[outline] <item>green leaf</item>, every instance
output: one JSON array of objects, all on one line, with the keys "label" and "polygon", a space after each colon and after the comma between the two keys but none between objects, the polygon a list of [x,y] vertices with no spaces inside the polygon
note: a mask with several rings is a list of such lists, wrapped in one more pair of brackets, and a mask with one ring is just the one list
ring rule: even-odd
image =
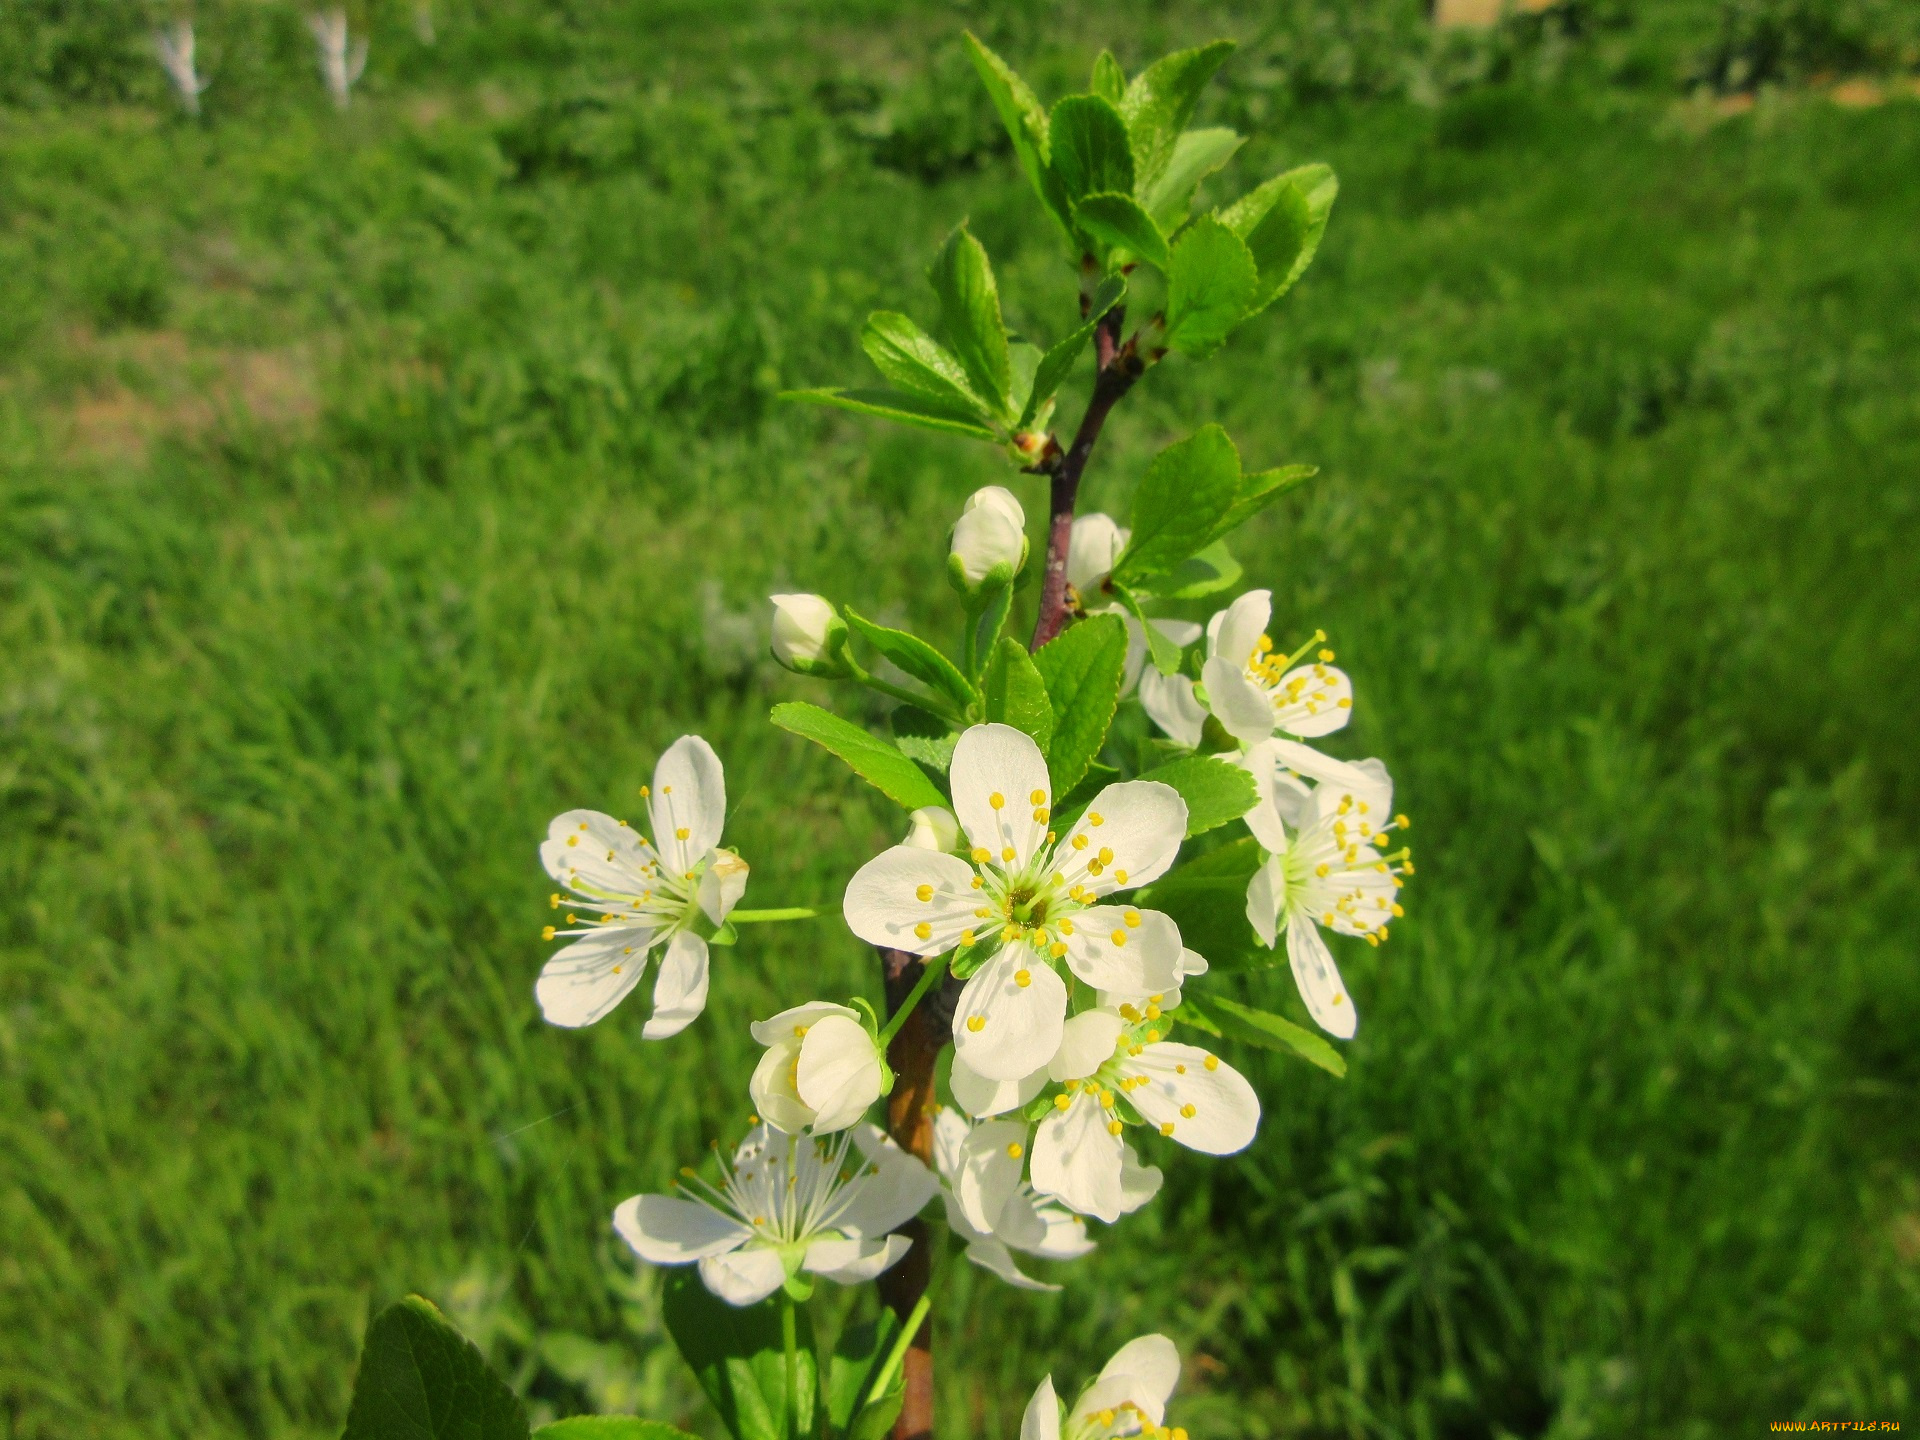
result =
[{"label": "green leaf", "polygon": [[584,1416],[565,1419],[548,1424],[533,1432],[533,1440],[696,1440],[693,1436],[665,1422],[626,1416]]},{"label": "green leaf", "polygon": [[1167,599],[1194,599],[1217,593],[1236,584],[1243,575],[1242,567],[1221,540],[1216,540],[1189,557],[1162,579],[1152,582],[1153,593]]},{"label": "green leaf", "polygon": [[880,626],[861,617],[849,607],[842,607],[842,612],[850,628],[905,672],[955,704],[962,713],[979,698],[974,687],[949,659],[927,642],[907,632]]},{"label": "green leaf", "polygon": [[1201,217],[1174,244],[1168,272],[1167,339],[1169,347],[1194,357],[1204,357],[1218,346],[1245,315],[1257,289],[1259,277],[1254,258],[1241,238],[1212,217]]},{"label": "green leaf", "polygon": [[[878,1319],[847,1325],[840,1334],[830,1361],[827,1394],[829,1416],[834,1432],[847,1436],[882,1433],[898,1414],[904,1390],[904,1366],[898,1367],[885,1391],[873,1405],[866,1404],[880,1371],[900,1331],[900,1319],[892,1310],[882,1306]],[[891,1406],[891,1411],[880,1424],[876,1413]]]},{"label": "green leaf", "polygon": [[1264,1049],[1293,1054],[1343,1079],[1347,1072],[1346,1061],[1332,1045],[1318,1035],[1279,1016],[1244,1005],[1224,996],[1210,994],[1198,1008],[1185,995],[1176,1014],[1178,1019],[1217,1036],[1248,1043]]},{"label": "green leaf", "polygon": [[906,315],[883,311],[870,314],[861,332],[861,342],[870,359],[888,380],[904,390],[921,395],[950,409],[986,414],[989,405],[973,388],[961,363]]},{"label": "green leaf", "polygon": [[995,442],[1000,438],[971,411],[964,412],[906,392],[876,389],[815,388],[781,393],[782,400],[826,406],[891,420],[921,428]]},{"label": "green leaf", "polygon": [[1016,412],[1010,403],[1012,372],[996,282],[986,251],[963,223],[951,233],[928,274],[941,304],[942,323],[947,338],[975,393],[991,402],[1008,422]]},{"label": "green leaf", "polygon": [[343,1440],[526,1440],[529,1426],[518,1397],[487,1365],[480,1353],[429,1301],[412,1294],[382,1310],[371,1322],[365,1337]]},{"label": "green leaf", "polygon": [[1258,268],[1258,288],[1249,313],[1256,313],[1287,292],[1314,259],[1338,192],[1338,181],[1331,168],[1321,163],[1300,167],[1269,180],[1217,214],[1219,219],[1247,242]]},{"label": "green leaf", "polygon": [[1150,464],[1132,502],[1130,541],[1111,572],[1116,580],[1126,585],[1170,571],[1217,537],[1217,530],[1240,494],[1241,474],[1239,454],[1221,426],[1211,424],[1161,451]]},{"label": "green leaf", "polygon": [[1126,78],[1120,64],[1110,51],[1103,49],[1094,63],[1090,86],[1091,91],[1117,107],[1121,104],[1126,90]]},{"label": "green leaf", "polygon": [[920,765],[944,774],[949,770],[958,735],[949,722],[917,707],[900,705],[889,716],[897,748]]},{"label": "green leaf", "polygon": [[1128,145],[1126,126],[1114,106],[1096,95],[1067,96],[1054,105],[1049,124],[1051,165],[1069,205],[1089,195],[1104,192],[1133,193],[1135,180],[1133,160]]},{"label": "green leaf", "polygon": [[1131,252],[1134,256],[1163,270],[1167,267],[1169,254],[1165,238],[1148,214],[1131,196],[1109,192],[1090,194],[1074,206],[1074,218],[1081,229],[1105,246]]},{"label": "green leaf", "polygon": [[1051,790],[1055,796],[1070,794],[1102,747],[1118,703],[1128,649],[1125,625],[1117,615],[1094,616],[1068,627],[1031,656],[1045,686],[1052,712],[1052,741],[1047,750]]},{"label": "green leaf", "polygon": [[1140,185],[1147,188],[1167,169],[1178,140],[1191,119],[1201,91],[1235,47],[1234,42],[1223,40],[1195,49],[1177,52],[1162,58],[1133,79],[1120,106],[1131,143]]},{"label": "green leaf", "polygon": [[1262,943],[1244,916],[1247,886],[1262,862],[1258,843],[1249,835],[1186,862],[1138,894],[1136,904],[1168,914],[1179,928],[1185,944],[1207,958],[1213,968],[1225,972],[1269,968],[1285,960]]},{"label": "green leaf", "polygon": [[1231,129],[1209,128],[1188,131],[1180,136],[1164,172],[1149,185],[1142,187],[1142,202],[1163,233],[1172,233],[1187,220],[1194,191],[1204,178],[1223,167],[1245,141]]},{"label": "green leaf", "polygon": [[1012,142],[1017,159],[1040,199],[1071,239],[1072,233],[1070,205],[1049,162],[1051,146],[1048,117],[1028,85],[998,56],[969,31],[964,35],[971,59]]},{"label": "green leaf", "polygon": [[1247,813],[1257,802],[1257,790],[1251,773],[1240,767],[1207,756],[1186,755],[1142,774],[1137,778],[1168,784],[1180,792],[1188,807],[1187,836],[1191,837],[1219,827]]},{"label": "green leaf", "polygon": [[1011,610],[1014,586],[1000,586],[989,592],[984,598],[984,604],[976,618],[970,614],[969,623],[973,625],[972,668],[973,679],[978,683],[982,681]]},{"label": "green leaf", "polygon": [[1243,476],[1233,505],[1216,529],[1216,536],[1223,536],[1239,526],[1284,494],[1299,486],[1318,473],[1318,466],[1296,464]]},{"label": "green leaf", "polygon": [[1151,623],[1144,613],[1139,597],[1124,583],[1114,580],[1109,583],[1110,590],[1138,623],[1147,643],[1149,656],[1157,671],[1165,676],[1177,673],[1182,659],[1182,649]]},{"label": "green leaf", "polygon": [[[1009,399],[1017,415],[1016,428],[1025,428],[1030,411],[1028,407],[1033,396],[1035,380],[1045,354],[1035,345],[1022,341],[1012,341],[1009,345],[1011,380]],[[1031,410],[1038,411],[1038,405],[1033,405]]]},{"label": "green leaf", "polygon": [[994,646],[985,674],[985,712],[987,720],[1007,724],[1029,734],[1045,755],[1053,738],[1053,713],[1045,683],[1027,650],[1013,637],[1001,637]]},{"label": "green leaf", "polygon": [[914,762],[894,746],[819,707],[803,702],[789,702],[774,706],[769,717],[774,725],[822,746],[849,765],[860,776],[909,811],[928,805],[946,806],[949,802]]},{"label": "green leaf", "polygon": [[1032,389],[1018,423],[1023,428],[1028,425],[1044,403],[1053,397],[1068,375],[1101,319],[1123,299],[1127,288],[1124,277],[1113,275],[1103,278],[1088,307],[1087,317],[1080,326],[1047,351],[1036,373]]},{"label": "green leaf", "polygon": [[[735,1440],[789,1440],[786,1369],[778,1296],[748,1307],[734,1307],[709,1293],[693,1265],[669,1271],[663,1287],[663,1317],[674,1342]],[[798,1306],[797,1416],[791,1433],[805,1435],[811,1431],[818,1376],[808,1310]]]}]

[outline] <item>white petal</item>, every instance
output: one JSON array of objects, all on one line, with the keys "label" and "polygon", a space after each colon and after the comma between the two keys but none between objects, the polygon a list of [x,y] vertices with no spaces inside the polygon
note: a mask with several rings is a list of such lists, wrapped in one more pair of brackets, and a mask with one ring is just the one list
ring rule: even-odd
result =
[{"label": "white petal", "polygon": [[1100,791],[1054,852],[1054,863],[1069,886],[1082,885],[1096,895],[1144,886],[1170,868],[1184,839],[1188,817],[1186,803],[1174,787],[1152,781],[1130,781],[1107,786]]},{"label": "white petal", "polygon": [[981,1232],[996,1231],[1001,1213],[1019,1185],[1025,1165],[1027,1127],[1024,1121],[988,1121],[975,1126],[962,1146],[962,1163],[954,1185],[955,1196],[970,1225]]},{"label": "white petal", "polygon": [[631,1197],[614,1210],[613,1227],[642,1260],[658,1265],[684,1264],[739,1248],[754,1235],[750,1228],[708,1206],[674,1196],[651,1194]]},{"label": "white petal", "polygon": [[716,849],[710,854],[708,867],[702,875],[698,895],[700,907],[717,927],[722,924],[744,894],[750,869],[746,861],[726,849]]},{"label": "white petal", "polygon": [[1337,760],[1297,741],[1275,735],[1264,748],[1276,764],[1323,785],[1330,785],[1339,791],[1352,794],[1358,799],[1377,800],[1381,811],[1390,811],[1392,802],[1392,783],[1383,765],[1377,760],[1350,762]]},{"label": "white petal", "polygon": [[1071,1017],[1065,1023],[1061,1047],[1048,1066],[1047,1076],[1055,1082],[1089,1077],[1113,1055],[1126,1023],[1122,1017],[1110,1010],[1094,1009]]},{"label": "white petal", "polygon": [[1142,1164],[1131,1145],[1123,1146],[1121,1182],[1122,1196],[1121,1213],[1132,1213],[1151,1201],[1158,1194],[1163,1182],[1163,1175],[1159,1167]]},{"label": "white petal", "polygon": [[1239,763],[1250,775],[1256,786],[1256,805],[1243,817],[1249,829],[1264,849],[1273,854],[1284,854],[1289,843],[1282,815],[1275,802],[1275,782],[1279,769],[1274,740],[1268,739],[1252,746],[1243,754]]},{"label": "white petal", "polygon": [[757,1113],[767,1123],[788,1134],[798,1134],[810,1127],[816,1118],[814,1109],[800,1097],[795,1079],[800,1049],[799,1041],[790,1036],[773,1044],[763,1054],[750,1079],[749,1092]]},{"label": "white petal", "polygon": [[883,1091],[884,1072],[873,1038],[857,1019],[831,1015],[813,1025],[802,1042],[795,1079],[800,1098],[817,1112],[812,1132],[821,1135],[837,1132],[856,1122]]},{"label": "white petal", "polygon": [[723,766],[709,744],[698,736],[681,737],[662,754],[656,766],[649,801],[654,841],[672,873],[685,874],[721,840],[726,805]]},{"label": "white petal", "polygon": [[1155,669],[1142,669],[1140,676],[1138,691],[1142,705],[1151,720],[1170,738],[1187,749],[1196,748],[1200,743],[1208,710],[1197,697],[1193,680],[1184,675],[1162,675]]},{"label": "white petal", "polygon": [[1267,948],[1273,948],[1277,940],[1279,915],[1286,888],[1283,860],[1277,855],[1265,862],[1250,880],[1246,895],[1245,910],[1247,920]]},{"label": "white petal", "polygon": [[760,1246],[702,1259],[699,1264],[701,1278],[710,1292],[737,1308],[757,1303],[780,1288],[786,1278],[784,1264],[776,1251]]},{"label": "white petal", "polygon": [[1015,1288],[1039,1292],[1059,1291],[1062,1286],[1037,1281],[1020,1271],[1007,1245],[992,1235],[971,1238],[967,1244],[966,1255],[970,1262],[997,1275]]},{"label": "white petal", "polygon": [[[1048,1223],[1041,1218],[1034,1195],[1026,1185],[1017,1183],[1000,1208],[992,1233],[994,1237],[1014,1249],[1037,1253],[1048,1237]],[[1050,1203],[1047,1208],[1050,1213],[1066,1214]]]},{"label": "white petal", "polygon": [[857,1021],[859,1013],[850,1007],[830,1002],[816,1001],[789,1008],[763,1021],[753,1022],[749,1028],[755,1041],[763,1045],[771,1045],[791,1040],[796,1043],[804,1037],[800,1033],[828,1016],[836,1016]]},{"label": "white petal", "polygon": [[1202,1152],[1219,1155],[1235,1153],[1250,1144],[1258,1128],[1260,1104],[1249,1082],[1229,1065],[1196,1046],[1172,1042],[1147,1044],[1140,1055],[1127,1058],[1126,1069],[1131,1075],[1144,1076],[1151,1082],[1128,1093],[1141,1116],[1183,1145]]},{"label": "white petal", "polygon": [[1112,1223],[1123,1213],[1122,1166],[1123,1142],[1109,1130],[1109,1117],[1092,1093],[1084,1090],[1074,1096],[1068,1110],[1051,1113],[1038,1126],[1033,1145],[1031,1176],[1035,1189],[1058,1200],[1075,1211]]},{"label": "white petal", "polygon": [[1025,943],[1009,944],[966,981],[952,1022],[956,1054],[977,1074],[990,1079],[1019,1080],[1043,1069],[1059,1047],[1067,1002],[1066,986],[1057,973]]},{"label": "white petal", "polygon": [[1102,1370],[1097,1378],[1101,1380],[1124,1377],[1133,1380],[1140,1388],[1133,1398],[1139,1407],[1146,1410],[1155,1424],[1159,1423],[1164,1413],[1164,1406],[1180,1379],[1181,1365],[1178,1349],[1171,1340],[1161,1334],[1149,1334],[1130,1341],[1117,1352]]},{"label": "white petal", "polygon": [[801,1268],[842,1284],[855,1284],[870,1280],[899,1261],[911,1247],[912,1241],[905,1236],[889,1235],[881,1239],[819,1239],[809,1244]]},{"label": "white petal", "polygon": [[1243,672],[1252,660],[1261,636],[1267,629],[1271,616],[1271,596],[1268,590],[1253,590],[1241,595],[1225,610],[1216,614],[1208,624],[1209,655],[1224,660]]},{"label": "white petal", "polygon": [[1296,983],[1312,1017],[1323,1030],[1341,1039],[1350,1039],[1357,1030],[1357,1014],[1330,952],[1313,921],[1296,913],[1290,919],[1287,938],[1289,959]]},{"label": "white petal", "polygon": [[1048,1080],[1043,1068],[1016,1080],[995,1080],[979,1075],[956,1054],[952,1062],[949,1083],[955,1102],[970,1115],[983,1119],[1024,1106],[1036,1097]]},{"label": "white petal", "polygon": [[947,807],[937,806],[921,806],[910,813],[910,830],[901,843],[912,847],[950,853],[957,848],[960,838],[960,831],[957,819]]},{"label": "white petal", "polygon": [[706,940],[682,930],[670,941],[662,960],[654,989],[652,1014],[642,1028],[642,1037],[649,1040],[665,1039],[678,1033],[702,1013],[708,994],[708,946]]},{"label": "white petal", "polygon": [[1067,582],[1083,594],[1108,574],[1125,545],[1128,534],[1109,515],[1093,512],[1077,516],[1072,523],[1066,565]]},{"label": "white petal", "polygon": [[980,922],[974,914],[981,904],[973,887],[974,869],[956,856],[902,844],[886,850],[862,867],[849,882],[843,903],[844,919],[853,933],[870,944],[931,956],[954,948],[961,933]]},{"label": "white petal", "polygon": [[[1002,724],[986,724],[969,728],[957,742],[950,769],[954,811],[974,847],[988,851],[997,866],[1022,866],[1045,840],[1048,823],[1033,816],[1046,813],[1052,803],[1046,762],[1035,742],[1023,732]],[[1008,849],[1013,851],[1012,861],[1004,858]],[[1001,805],[992,804],[997,795]]]},{"label": "white petal", "polygon": [[938,1179],[926,1165],[903,1150],[874,1125],[866,1124],[855,1130],[855,1142],[878,1173],[859,1177],[851,1183],[861,1187],[857,1197],[835,1222],[836,1228],[856,1238],[876,1238],[890,1232],[918,1213],[939,1188]]},{"label": "white petal", "polygon": [[1038,1386],[1024,1412],[1019,1440],[1060,1440],[1060,1406],[1049,1374]]},{"label": "white petal", "polygon": [[536,983],[536,997],[544,1018],[551,1024],[572,1028],[593,1024],[622,1000],[643,977],[655,933],[639,926],[602,929],[571,944],[549,957]]},{"label": "white petal", "polygon": [[958,1171],[961,1159],[961,1149],[971,1129],[968,1123],[954,1108],[942,1107],[935,1116],[933,1127],[933,1155],[938,1174],[950,1184]]},{"label": "white petal", "polygon": [[1337,731],[1347,724],[1352,712],[1352,688],[1350,678],[1338,668],[1317,663],[1300,666],[1282,676],[1273,694],[1273,712],[1277,727],[1294,735],[1311,738]]},{"label": "white petal", "polygon": [[652,849],[640,835],[611,816],[594,810],[573,809],[553,819],[541,848],[542,864],[557,882],[597,898],[608,896],[638,896],[653,883],[642,871],[656,858]]},{"label": "white petal", "polygon": [[1160,912],[1124,906],[1102,906],[1072,915],[1073,933],[1065,937],[1067,963],[1077,977],[1101,990],[1147,995],[1169,991],[1179,983],[1178,964],[1182,948],[1180,933],[1172,920]]},{"label": "white petal", "polygon": [[1045,1227],[1044,1237],[1036,1245],[1028,1247],[1029,1252],[1046,1259],[1069,1260],[1080,1258],[1098,1248],[1088,1235],[1085,1221],[1056,1205],[1036,1207],[1035,1213]]},{"label": "white petal", "polygon": [[1218,657],[1206,661],[1201,677],[1208,693],[1208,704],[1213,714],[1230,734],[1244,743],[1255,744],[1269,737],[1275,726],[1274,708],[1266,693],[1247,678],[1243,668]]}]

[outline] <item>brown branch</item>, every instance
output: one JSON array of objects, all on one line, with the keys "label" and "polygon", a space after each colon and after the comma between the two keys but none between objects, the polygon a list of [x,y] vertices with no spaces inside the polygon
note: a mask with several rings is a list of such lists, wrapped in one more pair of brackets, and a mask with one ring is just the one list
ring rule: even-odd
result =
[{"label": "brown branch", "polygon": [[1124,318],[1124,310],[1118,306],[1104,317],[1095,333],[1098,374],[1088,405],[1069,448],[1040,468],[1051,477],[1048,546],[1037,620],[1030,648],[1037,650],[1061,631],[1067,619],[1067,558],[1080,480],[1109,413],[1142,374],[1145,368],[1130,342],[1122,347],[1119,337]]}]

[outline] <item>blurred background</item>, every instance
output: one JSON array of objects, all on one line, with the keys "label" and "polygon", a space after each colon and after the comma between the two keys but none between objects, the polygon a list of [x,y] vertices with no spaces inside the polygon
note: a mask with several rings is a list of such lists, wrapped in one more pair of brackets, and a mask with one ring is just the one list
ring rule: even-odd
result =
[{"label": "blurred background", "polygon": [[[578,804],[621,811],[674,736],[697,730],[723,753],[754,905],[835,902],[848,873],[902,827],[891,806],[764,718],[780,698],[860,703],[774,669],[765,651],[769,591],[813,588],[948,641],[959,623],[940,571],[947,524],[974,486],[1012,483],[1037,515],[1044,493],[983,448],[775,402],[781,387],[867,381],[853,335],[869,308],[932,311],[922,268],[960,217],[990,246],[1014,325],[1044,342],[1067,328],[1071,277],[958,45],[972,27],[1051,97],[1080,88],[1102,44],[1129,67],[1222,34],[1242,43],[1198,117],[1253,136],[1212,202],[1292,163],[1329,161],[1343,187],[1319,260],[1299,289],[1204,368],[1169,361],[1124,405],[1092,470],[1087,502],[1119,513],[1156,448],[1214,419],[1255,467],[1314,461],[1324,473],[1235,541],[1287,644],[1324,626],[1361,698],[1339,753],[1384,757],[1416,826],[1420,872],[1390,946],[1341,952],[1364,1018],[1345,1082],[1276,1056],[1236,1055],[1263,1090],[1262,1136],[1238,1163],[1170,1154],[1166,1192],[1037,1298],[953,1263],[938,1312],[943,1437],[1008,1437],[1042,1372],[1072,1386],[1130,1335],[1164,1329],[1189,1357],[1175,1420],[1200,1437],[1720,1437],[1788,1418],[1912,1420],[1920,1361],[1920,665],[1920,9],[1908,0],[1578,0],[1526,12],[1413,1],[399,0],[346,10],[330,96],[305,7],[266,0],[6,0],[0,18],[0,1424],[6,1438],[335,1436],[369,1309],[412,1289],[445,1305],[543,1415],[633,1407],[715,1433],[607,1216],[745,1118],[746,1022],[816,992],[878,993],[873,959],[836,924],[761,928],[719,957],[709,1016],[671,1045],[642,1045],[634,1012],[578,1034],[543,1027],[530,998],[549,910],[535,849],[549,815]],[[197,117],[155,55],[194,22]],[[1303,1018],[1285,970],[1243,981],[1246,997]]]}]

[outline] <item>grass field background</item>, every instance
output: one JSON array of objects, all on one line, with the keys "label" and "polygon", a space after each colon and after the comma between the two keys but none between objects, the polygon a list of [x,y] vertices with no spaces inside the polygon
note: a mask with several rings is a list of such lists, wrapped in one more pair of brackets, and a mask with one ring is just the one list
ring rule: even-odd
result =
[{"label": "grass field background", "polygon": [[[1171,1153],[1166,1192],[1039,1298],[950,1264],[937,1313],[943,1437],[1010,1437],[1041,1373],[1071,1386],[1133,1333],[1163,1328],[1190,1359],[1174,1419],[1199,1436],[1733,1436],[1788,1417],[1920,1420],[1920,746],[1920,101],[1842,110],[1816,93],[1821,68],[1911,68],[1912,13],[1875,4],[1615,7],[1433,42],[1411,6],[441,4],[430,48],[399,6],[377,13],[372,69],[346,114],[327,105],[294,10],[202,6],[208,115],[189,123],[170,108],[132,7],[42,3],[0,16],[0,854],[0,1432],[10,1439],[336,1435],[369,1308],[417,1289],[451,1310],[544,1413],[635,1406],[713,1432],[607,1215],[743,1120],[748,1021],[819,992],[878,993],[872,958],[837,925],[763,927],[718,960],[708,1016],[670,1045],[643,1045],[626,1010],[586,1034],[543,1027],[530,997],[548,911],[535,845],[558,810],[629,807],[662,745],[697,730],[723,754],[753,905],[835,901],[849,872],[901,827],[886,803],[764,719],[780,698],[850,703],[765,658],[766,594],[814,588],[947,640],[958,623],[939,572],[947,523],[972,487],[1003,480],[1039,515],[1044,493],[982,448],[778,405],[781,387],[864,380],[852,333],[869,308],[931,309],[920,271],[951,224],[970,215],[1024,333],[1061,335],[1071,279],[964,66],[957,32],[975,27],[1055,96],[1110,42],[1128,66],[1224,32],[1248,42],[1201,115],[1255,136],[1213,198],[1295,162],[1332,162],[1344,188],[1319,259],[1303,286],[1204,369],[1169,361],[1123,407],[1091,472],[1089,503],[1120,512],[1153,450],[1212,419],[1256,466],[1313,461],[1324,473],[1236,542],[1251,581],[1274,589],[1277,639],[1325,627],[1360,696],[1340,753],[1389,761],[1421,861],[1392,944],[1341,952],[1364,1019],[1345,1082],[1274,1057],[1240,1056],[1266,1102],[1258,1144],[1234,1163]],[[1240,983],[1258,1002],[1302,1015],[1284,971]],[[1752,107],[1714,94],[1763,79]]]}]

